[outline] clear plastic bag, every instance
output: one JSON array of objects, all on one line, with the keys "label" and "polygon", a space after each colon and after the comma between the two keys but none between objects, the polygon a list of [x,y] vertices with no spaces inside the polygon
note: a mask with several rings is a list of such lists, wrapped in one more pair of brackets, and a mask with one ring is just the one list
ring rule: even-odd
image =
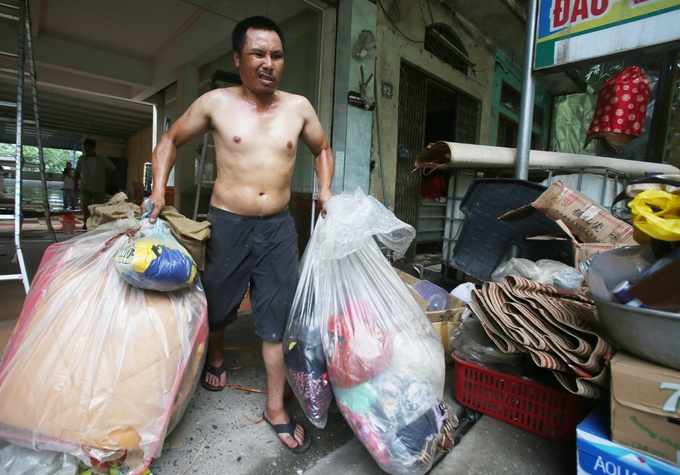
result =
[{"label": "clear plastic bag", "polygon": [[471,315],[460,323],[452,332],[452,342],[455,349],[454,354],[465,361],[485,367],[489,367],[489,365],[513,365],[518,366],[522,358],[521,353],[516,353],[510,354],[502,352],[488,336],[484,329],[480,320],[476,317]]},{"label": "clear plastic bag", "polygon": [[194,284],[198,276],[197,266],[190,254],[172,235],[169,225],[163,220],[159,218],[153,224],[147,219],[141,219],[141,226],[127,244],[123,247],[115,258],[115,267],[129,284],[142,289],[161,291],[175,291]]},{"label": "clear plastic bag", "polygon": [[504,283],[504,277],[510,275],[526,278],[535,282],[551,285],[555,287],[567,289],[576,292],[580,291],[584,280],[582,273],[573,267],[558,261],[547,259],[540,259],[535,262],[524,258],[512,258],[498,265],[492,274],[491,279],[494,283]]},{"label": "clear plastic bag", "polygon": [[0,366],[0,438],[20,446],[72,454],[88,465],[112,463],[124,459],[132,474],[141,473],[153,458],[160,455],[165,436],[179,421],[197,384],[204,355],[207,332],[207,305],[200,284],[175,292],[150,292],[131,286],[113,269],[115,257],[128,241],[127,233],[140,228],[139,220],[128,218],[107,223],[78,237],[48,247],[33,281],[17,325],[9,341]]},{"label": "clear plastic bag", "polygon": [[[394,251],[396,258],[402,256],[415,235],[415,229],[399,220],[375,199],[358,191],[335,196],[329,202],[327,216],[318,222],[303,257],[299,284],[284,339],[284,357],[289,381],[308,418],[319,428],[325,425],[331,387],[339,409],[357,436],[383,470],[395,474],[421,474],[430,470],[435,452],[442,447],[454,424],[442,402],[445,374],[444,353],[440,339],[429,321],[380,250],[375,238]],[[290,356],[301,340],[314,351],[298,351],[295,360]],[[311,355],[313,360],[300,359],[304,355]]]},{"label": "clear plastic bag", "polygon": [[57,452],[47,451],[38,451],[19,446],[12,444],[8,444],[0,449],[0,475],[78,475],[78,459],[71,455]]}]

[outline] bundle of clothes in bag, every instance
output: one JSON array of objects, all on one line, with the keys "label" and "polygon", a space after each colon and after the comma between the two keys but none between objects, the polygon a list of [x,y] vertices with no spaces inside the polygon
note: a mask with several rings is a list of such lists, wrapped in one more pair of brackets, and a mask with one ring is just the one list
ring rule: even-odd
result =
[{"label": "bundle of clothes in bag", "polygon": [[424,474],[431,468],[437,453],[452,448],[453,429],[457,423],[442,400],[445,375],[444,351],[439,336],[404,284],[392,268],[377,241],[396,258],[402,257],[415,235],[415,230],[398,219],[378,201],[358,191],[335,196],[327,203],[327,215],[317,223],[302,260],[299,283],[284,337],[284,358],[288,379],[308,419],[318,428],[325,427],[329,407],[334,398],[342,414],[356,435],[382,469],[391,474]]},{"label": "bundle of clothes in bag", "polygon": [[[72,454],[86,464],[100,469],[113,464],[125,464],[129,474],[143,473],[153,458],[160,454],[165,436],[179,421],[196,386],[205,350],[207,331],[207,305],[196,271],[196,260],[174,239],[163,219],[152,225],[148,219],[139,219],[139,208],[123,201],[110,205],[118,210],[85,234],[47,248],[27,296],[23,310],[0,364],[0,438],[18,446]],[[206,227],[199,234],[206,240],[210,230]],[[136,279],[136,286],[127,282]]]}]

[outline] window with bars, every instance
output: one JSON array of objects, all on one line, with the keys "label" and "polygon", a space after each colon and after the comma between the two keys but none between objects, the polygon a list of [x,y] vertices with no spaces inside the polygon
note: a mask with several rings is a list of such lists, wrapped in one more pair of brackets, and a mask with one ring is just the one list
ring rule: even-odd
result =
[{"label": "window with bars", "polygon": [[455,69],[467,75],[468,68],[475,65],[469,57],[465,47],[460,39],[450,26],[442,23],[437,23],[427,26],[425,34],[425,49]]}]

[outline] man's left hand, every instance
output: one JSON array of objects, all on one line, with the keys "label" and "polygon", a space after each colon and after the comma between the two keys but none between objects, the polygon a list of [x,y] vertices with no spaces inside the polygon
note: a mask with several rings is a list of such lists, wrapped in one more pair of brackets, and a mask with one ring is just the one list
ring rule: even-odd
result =
[{"label": "man's left hand", "polygon": [[326,189],[324,190],[319,190],[318,195],[318,201],[321,206],[321,213],[322,217],[326,217],[327,208],[327,204],[330,199],[334,196],[330,189]]}]

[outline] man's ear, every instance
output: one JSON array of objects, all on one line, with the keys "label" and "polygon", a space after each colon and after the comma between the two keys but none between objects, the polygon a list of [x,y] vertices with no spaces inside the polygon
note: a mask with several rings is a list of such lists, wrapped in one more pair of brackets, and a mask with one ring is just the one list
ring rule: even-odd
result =
[{"label": "man's ear", "polygon": [[233,54],[235,66],[238,68],[240,67],[240,56],[238,52],[234,51]]}]

